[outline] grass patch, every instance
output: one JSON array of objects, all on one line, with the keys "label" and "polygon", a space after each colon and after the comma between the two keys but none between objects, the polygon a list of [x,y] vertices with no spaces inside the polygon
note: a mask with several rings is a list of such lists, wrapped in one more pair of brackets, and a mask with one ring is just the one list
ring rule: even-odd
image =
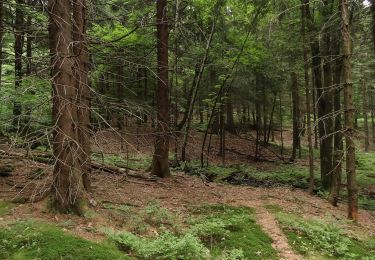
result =
[{"label": "grass patch", "polygon": [[267,208],[276,215],[278,221],[287,237],[290,244],[297,252],[307,257],[342,259],[371,259],[375,252],[374,238],[368,238],[365,240],[360,240],[357,238],[352,237],[345,233],[344,230],[335,223],[327,220],[307,219],[289,213],[285,213],[281,208],[272,205],[268,205]]},{"label": "grass patch", "polygon": [[[129,231],[123,232],[105,231],[111,239],[117,243],[119,247],[130,255],[140,259],[243,259],[276,259],[277,255],[275,251],[272,247],[272,241],[261,229],[255,222],[252,217],[253,211],[247,208],[238,208],[221,205],[215,205],[200,207],[191,207],[188,214],[179,215],[159,206],[154,203],[137,212],[138,218],[148,225],[148,231],[142,233],[130,232]],[[148,232],[151,230],[155,232]]]},{"label": "grass patch", "polygon": [[113,246],[102,243],[101,244],[82,239],[66,233],[56,227],[41,223],[29,221],[25,222],[14,222],[0,229],[0,258],[3,259],[130,259]]},{"label": "grass patch", "polygon": [[0,217],[3,216],[7,215],[13,207],[15,205],[9,202],[4,201],[0,201]]},{"label": "grass patch", "polygon": [[191,221],[193,233],[197,235],[211,251],[211,253],[214,259],[225,258],[226,255],[235,254],[243,255],[238,259],[277,259],[277,255],[272,246],[272,239],[263,232],[252,216],[254,213],[252,209],[241,207],[237,208],[224,205],[212,205],[199,208],[195,210]]}]

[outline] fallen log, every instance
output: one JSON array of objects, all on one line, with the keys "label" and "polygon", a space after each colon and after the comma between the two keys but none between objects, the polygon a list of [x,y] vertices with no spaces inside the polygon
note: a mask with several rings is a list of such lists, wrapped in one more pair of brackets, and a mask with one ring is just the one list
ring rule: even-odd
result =
[{"label": "fallen log", "polygon": [[[94,170],[122,176],[136,178],[149,181],[157,181],[157,178],[153,177],[148,177],[137,174],[130,173],[130,171],[136,171],[129,167],[119,167],[112,165],[105,164],[94,161],[91,161],[91,168]],[[45,153],[40,153],[36,152],[23,154],[22,153],[0,150],[0,158],[21,159],[26,159],[45,164],[50,164],[48,165],[54,164],[55,160],[51,154]]]}]

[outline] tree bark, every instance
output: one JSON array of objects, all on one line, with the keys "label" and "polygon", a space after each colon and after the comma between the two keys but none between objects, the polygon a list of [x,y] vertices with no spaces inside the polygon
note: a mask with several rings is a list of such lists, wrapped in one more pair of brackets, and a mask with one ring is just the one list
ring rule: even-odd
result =
[{"label": "tree bark", "polygon": [[84,186],[83,188],[82,169],[80,160],[77,156],[80,152],[78,133],[78,123],[77,89],[75,86],[74,73],[73,68],[75,63],[72,59],[73,53],[71,47],[73,42],[72,37],[72,27],[71,23],[66,21],[71,21],[71,7],[70,0],[50,0],[48,3],[49,21],[49,43],[51,59],[52,96],[53,100],[52,120],[55,127],[53,131],[53,153],[56,160],[53,172],[54,176],[53,191],[53,204],[56,209],[63,212],[73,212],[79,214],[83,214],[83,205],[82,205]]},{"label": "tree bark", "polygon": [[86,0],[73,0],[73,12],[74,24],[73,28],[74,54],[76,55],[75,60],[75,80],[78,96],[78,137],[80,142],[81,150],[79,156],[80,163],[82,168],[83,176],[83,182],[84,186],[87,191],[91,191],[91,183],[90,179],[91,169],[91,146],[90,142],[91,136],[91,123],[90,119],[91,105],[91,92],[88,80],[89,66],[89,56],[86,35]]},{"label": "tree bark", "polygon": [[302,22],[301,29],[302,38],[303,52],[304,68],[304,72],[306,103],[307,129],[308,148],[309,152],[309,187],[308,192],[312,195],[314,191],[315,186],[314,167],[314,153],[313,148],[312,137],[311,112],[311,90],[309,82],[309,76],[308,53],[308,49],[306,43],[306,8],[307,8],[306,4],[306,0],[301,0],[301,18]]},{"label": "tree bark", "polygon": [[299,100],[299,92],[297,75],[294,71],[291,74],[291,83],[292,99],[293,107],[292,111],[293,117],[293,144],[292,157],[291,155],[290,161],[294,161],[296,159],[297,151],[298,147],[299,149],[300,135],[300,120],[299,115],[300,117]]},{"label": "tree bark", "polygon": [[352,55],[351,30],[349,15],[349,0],[341,0],[340,4],[341,8],[342,29],[343,49],[343,74],[344,92],[345,114],[345,122],[346,158],[347,187],[348,191],[348,217],[356,222],[358,219],[358,192],[356,176],[355,154],[354,133],[354,113],[355,109],[353,105],[353,94],[352,71],[351,65]]},{"label": "tree bark", "polygon": [[2,74],[3,56],[3,47],[4,31],[4,21],[3,23],[4,15],[3,11],[4,1],[2,0],[0,0],[0,90],[2,87]]},{"label": "tree bark", "polygon": [[362,100],[363,108],[364,126],[364,133],[365,137],[364,140],[365,152],[367,152],[369,151],[370,141],[370,135],[368,119],[368,101],[367,94],[368,96],[367,89],[367,88],[365,80],[363,80],[361,81],[362,91]]},{"label": "tree bark", "polygon": [[14,27],[14,32],[15,40],[14,49],[15,57],[14,61],[15,81],[15,89],[16,95],[15,93],[16,99],[13,105],[13,124],[14,130],[18,131],[22,128],[21,124],[22,106],[20,102],[17,98],[19,96],[19,92],[21,87],[23,75],[22,68],[22,58],[24,42],[24,18],[23,5],[25,4],[24,0],[16,0],[15,18]]},{"label": "tree bark", "polygon": [[171,176],[168,162],[169,150],[169,142],[170,138],[169,133],[169,100],[168,57],[168,42],[169,34],[168,30],[167,7],[167,0],[160,0],[156,2],[157,14],[156,18],[157,34],[157,63],[158,87],[156,97],[157,95],[157,127],[155,137],[155,143],[154,145],[155,149],[153,158],[151,174],[163,178]]},{"label": "tree bark", "polygon": [[321,178],[323,189],[329,190],[331,186],[331,180],[333,169],[333,144],[334,122],[332,114],[333,112],[333,93],[332,70],[332,60],[331,62],[332,48],[331,29],[328,25],[332,14],[332,6],[333,4],[331,0],[325,0],[322,12],[324,23],[322,31],[321,44],[321,50],[323,73],[323,88],[318,91],[318,103],[319,125],[319,136],[321,140],[320,152],[321,166]]},{"label": "tree bark", "polygon": [[[339,200],[341,185],[343,153],[342,125],[341,106],[342,66],[342,62],[341,58],[336,58],[334,74],[334,109],[335,117],[334,150],[334,168],[332,174],[332,182],[329,199],[333,206],[337,206]],[[341,46],[339,38],[335,36],[335,41],[334,48],[335,52],[334,55],[338,57],[342,57],[341,56],[340,48]]]}]

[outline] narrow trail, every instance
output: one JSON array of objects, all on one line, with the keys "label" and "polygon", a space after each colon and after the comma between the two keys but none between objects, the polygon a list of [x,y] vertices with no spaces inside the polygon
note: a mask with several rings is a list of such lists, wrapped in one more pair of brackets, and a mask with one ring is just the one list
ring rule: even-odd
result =
[{"label": "narrow trail", "polygon": [[280,259],[285,260],[283,259],[292,260],[300,260],[305,259],[301,255],[297,254],[291,247],[288,242],[287,238],[281,229],[278,223],[273,214],[268,211],[265,207],[264,201],[260,200],[242,200],[237,202],[236,205],[241,206],[249,207],[255,210],[256,223],[260,225],[262,229],[273,241],[272,246],[277,252]]},{"label": "narrow trail", "polygon": [[280,228],[276,220],[273,215],[269,212],[260,204],[256,209],[256,220],[258,224],[262,227],[263,231],[267,233],[272,239],[273,241],[272,245],[274,249],[278,252],[280,259],[297,260],[303,259],[303,257],[295,253],[293,249],[289,245],[287,238]]}]

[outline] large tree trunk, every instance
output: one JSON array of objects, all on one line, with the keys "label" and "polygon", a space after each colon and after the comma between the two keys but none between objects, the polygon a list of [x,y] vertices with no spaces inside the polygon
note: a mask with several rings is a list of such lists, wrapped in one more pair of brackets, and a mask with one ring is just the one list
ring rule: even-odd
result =
[{"label": "large tree trunk", "polygon": [[23,75],[22,68],[22,57],[24,41],[24,18],[23,5],[25,4],[24,0],[17,0],[16,3],[14,30],[15,41],[14,48],[15,57],[14,61],[15,79],[15,93],[16,91],[15,97],[16,99],[13,105],[13,126],[16,131],[21,130],[21,124],[22,106],[19,100],[17,100],[21,86],[22,82]]},{"label": "large tree trunk", "polygon": [[157,102],[157,127],[155,139],[155,148],[152,165],[151,173],[162,178],[170,176],[169,163],[168,165],[169,145],[169,103],[168,64],[168,37],[169,33],[168,31],[167,8],[167,0],[160,0],[156,2],[157,8],[157,16],[156,20],[157,28],[157,45],[158,79]]},{"label": "large tree trunk", "polygon": [[349,0],[341,0],[342,35],[343,39],[343,73],[344,93],[345,113],[346,151],[346,169],[347,177],[348,199],[348,217],[354,220],[358,220],[358,191],[356,177],[355,152],[354,135],[354,113],[355,109],[353,103],[353,90],[352,75],[351,60],[352,55],[351,32],[351,28],[349,16]]},{"label": "large tree trunk", "polygon": [[56,162],[54,167],[53,200],[53,204],[56,209],[63,212],[74,212],[78,214],[83,214],[82,202],[84,189],[82,175],[82,167],[80,158],[76,155],[81,153],[81,149],[79,145],[78,130],[78,117],[77,90],[75,82],[74,67],[74,62],[72,58],[66,58],[73,56],[71,48],[73,42],[72,37],[72,26],[70,22],[72,18],[70,0],[50,0],[48,4],[49,20],[49,40],[51,60],[51,72],[53,95],[52,125],[55,126],[53,133],[53,151]]},{"label": "large tree trunk", "polygon": [[76,55],[75,62],[75,80],[78,96],[78,136],[82,151],[79,155],[79,158],[83,174],[83,183],[86,190],[90,190],[91,188],[90,176],[91,170],[91,144],[90,146],[91,132],[90,110],[91,104],[91,92],[88,81],[89,65],[89,56],[86,37],[86,15],[85,11],[86,5],[86,0],[73,0],[73,11],[74,25],[73,29],[74,53]]}]

